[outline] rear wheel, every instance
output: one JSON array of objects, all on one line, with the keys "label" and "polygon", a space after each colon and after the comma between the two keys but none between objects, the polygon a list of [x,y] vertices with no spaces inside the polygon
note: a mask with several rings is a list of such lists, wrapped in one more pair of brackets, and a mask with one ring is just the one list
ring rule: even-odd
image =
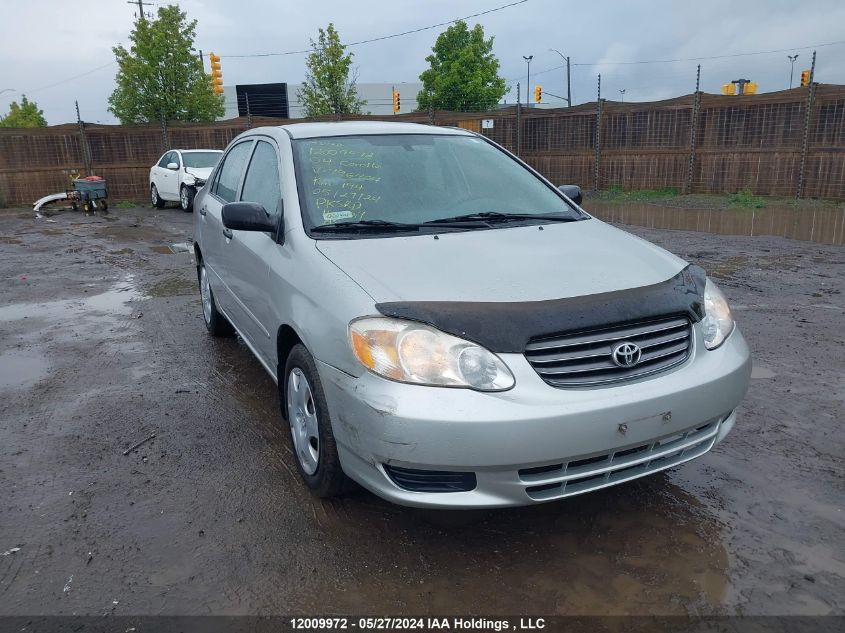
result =
[{"label": "rear wheel", "polygon": [[279,381],[283,414],[289,425],[292,445],[298,471],[305,485],[318,497],[333,497],[343,492],[348,481],[342,470],[332,429],[328,407],[313,358],[302,344],[297,344],[287,358],[283,379]]},{"label": "rear wheel", "polygon": [[214,296],[210,286],[208,275],[204,263],[200,260],[199,269],[199,281],[204,322],[208,331],[212,336],[219,337],[228,337],[233,335],[234,329],[225,317],[221,314],[217,308]]},{"label": "rear wheel", "polygon": [[182,185],[180,192],[180,206],[184,212],[192,212],[193,203],[196,193],[195,188]]},{"label": "rear wheel", "polygon": [[151,201],[152,205],[156,208],[160,209],[164,207],[165,203],[160,197],[155,184],[152,184],[150,189]]}]

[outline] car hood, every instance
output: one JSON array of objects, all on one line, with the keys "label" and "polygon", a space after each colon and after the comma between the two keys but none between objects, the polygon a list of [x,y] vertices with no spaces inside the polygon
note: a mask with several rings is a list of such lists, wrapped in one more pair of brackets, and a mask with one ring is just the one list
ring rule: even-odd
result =
[{"label": "car hood", "polygon": [[214,167],[200,168],[195,168],[189,167],[184,169],[187,173],[203,180],[207,180],[209,177]]},{"label": "car hood", "polygon": [[365,239],[317,240],[317,249],[354,280],[378,303],[396,301],[442,301],[517,302],[567,298],[634,288],[662,282],[675,275],[687,265],[685,261],[650,243],[592,218],[584,221],[461,232]]}]

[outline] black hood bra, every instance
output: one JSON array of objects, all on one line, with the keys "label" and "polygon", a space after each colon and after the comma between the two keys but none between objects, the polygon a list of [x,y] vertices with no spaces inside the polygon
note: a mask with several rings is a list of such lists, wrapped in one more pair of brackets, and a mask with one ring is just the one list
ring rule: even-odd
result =
[{"label": "black hood bra", "polygon": [[454,301],[387,302],[376,304],[376,309],[385,316],[414,320],[430,325],[444,332],[475,342],[496,353],[522,353],[529,340],[567,333],[573,333],[671,315],[686,315],[694,324],[704,317],[704,292],[706,277],[704,270],[697,266],[689,265],[666,281],[647,286],[576,297],[526,302],[470,302]]}]

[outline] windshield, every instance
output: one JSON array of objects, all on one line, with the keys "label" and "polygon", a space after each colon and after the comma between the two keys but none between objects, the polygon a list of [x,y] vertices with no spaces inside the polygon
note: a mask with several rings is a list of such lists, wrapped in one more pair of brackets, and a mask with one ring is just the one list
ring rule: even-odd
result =
[{"label": "windshield", "polygon": [[[309,228],[341,224],[347,222],[421,224],[473,214],[506,214],[559,216],[566,219],[579,219],[583,216],[567,204],[553,189],[503,152],[481,138],[461,135],[402,134],[334,137],[295,140],[294,144],[305,223]],[[467,224],[467,228],[493,228],[476,220],[475,225]],[[442,222],[431,227],[444,227]],[[520,221],[533,221],[522,217]]]},{"label": "windshield", "polygon": [[182,154],[184,166],[188,168],[210,168],[215,166],[222,154],[222,152],[213,151],[211,152],[183,152]]}]

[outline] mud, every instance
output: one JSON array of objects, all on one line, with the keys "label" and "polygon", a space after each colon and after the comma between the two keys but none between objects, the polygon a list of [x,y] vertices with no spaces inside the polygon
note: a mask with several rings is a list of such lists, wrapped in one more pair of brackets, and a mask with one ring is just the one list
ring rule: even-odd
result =
[{"label": "mud", "polygon": [[[701,459],[643,480],[547,505],[481,514],[474,523],[392,506],[361,490],[328,502],[313,499],[298,482],[273,383],[241,342],[208,338],[202,323],[191,255],[170,247],[191,241],[191,217],[178,210],[129,209],[98,217],[58,212],[50,224],[27,213],[0,213],[0,614],[279,614],[283,613],[596,614],[842,614],[845,601],[842,419],[845,384],[843,248],[771,237],[712,236],[707,233],[628,228],[711,270],[730,299],[756,359],[752,386],[730,438]],[[153,434],[157,436],[125,456],[122,452]]]}]

